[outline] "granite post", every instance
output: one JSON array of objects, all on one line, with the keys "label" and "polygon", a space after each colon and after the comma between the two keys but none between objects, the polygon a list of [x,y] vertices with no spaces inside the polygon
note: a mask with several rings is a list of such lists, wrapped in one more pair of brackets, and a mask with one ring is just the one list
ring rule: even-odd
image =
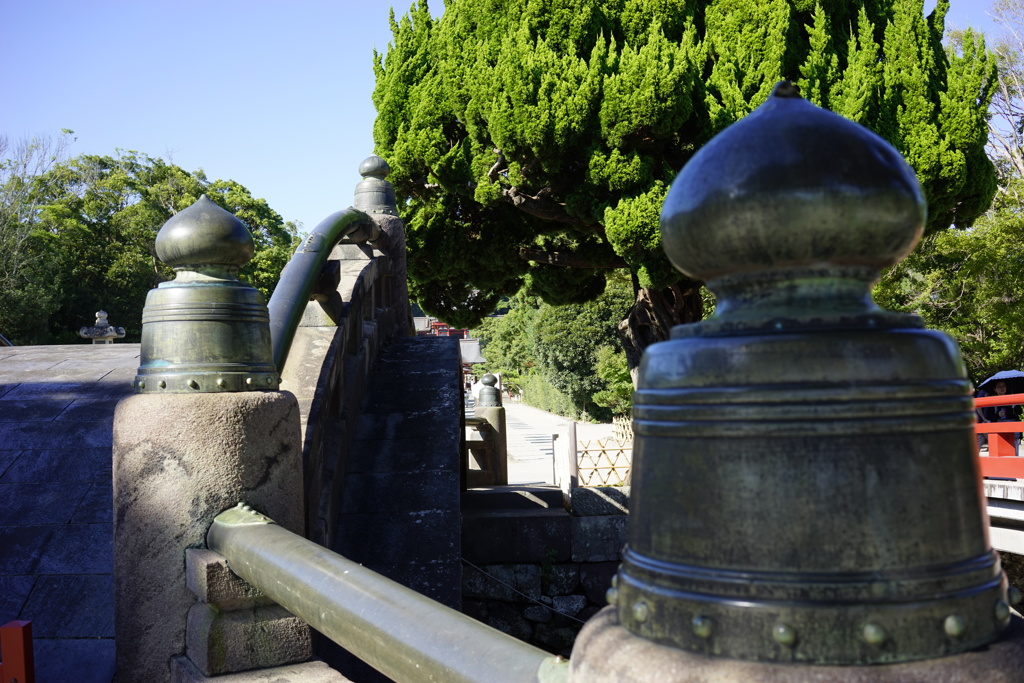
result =
[{"label": "granite post", "polygon": [[[242,223],[205,197],[167,221],[156,238],[157,255],[176,270],[176,278],[150,291],[144,310],[140,365],[134,384],[139,393],[120,402],[115,413],[113,447],[115,634],[117,646],[115,681],[154,683],[171,680],[171,658],[186,653],[186,623],[196,598],[186,582],[186,550],[204,548],[206,533],[215,515],[244,501],[272,514],[281,525],[299,534],[304,533],[299,410],[293,395],[276,391],[280,380],[272,360],[268,312],[261,293],[237,280],[238,270],[252,257],[252,239]],[[289,623],[290,617],[261,604],[255,618]],[[262,660],[235,664],[235,669],[269,664]],[[189,649],[202,663],[217,656]],[[283,628],[278,630],[295,639],[295,629]],[[294,647],[285,656],[295,660]]]}]

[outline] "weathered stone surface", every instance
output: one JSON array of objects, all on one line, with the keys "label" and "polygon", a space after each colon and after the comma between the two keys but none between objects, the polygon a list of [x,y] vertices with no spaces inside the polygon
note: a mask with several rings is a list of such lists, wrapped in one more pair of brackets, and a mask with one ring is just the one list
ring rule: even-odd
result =
[{"label": "weathered stone surface", "polygon": [[487,604],[482,617],[476,617],[492,627],[521,640],[529,640],[534,632],[531,625],[514,605],[498,602],[492,602]]},{"label": "weathered stone surface", "polygon": [[186,564],[186,585],[199,601],[205,603],[213,603],[221,610],[244,609],[275,604],[260,591],[233,573],[228,566],[227,561],[224,557],[210,550],[189,548],[185,550]]},{"label": "weathered stone surface", "polygon": [[552,619],[552,608],[545,605],[528,605],[523,610],[523,616],[530,621],[540,623],[549,623]]},{"label": "weathered stone surface", "polygon": [[[348,490],[341,508],[342,514],[361,514],[412,512],[427,510],[459,508],[459,474],[456,468],[446,471],[432,471],[428,474],[420,472],[349,472],[346,484]],[[452,458],[456,465],[459,460]]]},{"label": "weathered stone surface", "polygon": [[22,526],[0,526],[0,548],[4,548],[0,555],[0,575],[23,575],[34,574],[43,553],[57,529],[58,525],[26,525]]},{"label": "weathered stone surface", "polygon": [[[71,520],[75,524],[105,523],[109,529],[113,516],[113,502],[112,485],[107,474],[106,481],[92,483],[76,509]],[[109,461],[109,453],[107,455]]]},{"label": "weathered stone surface", "polygon": [[14,423],[5,423],[1,431],[4,441],[4,447],[8,449],[64,449],[87,448],[111,448],[111,423],[109,419],[95,422],[82,422],[70,421],[62,422],[59,429],[55,429],[52,421],[45,421]]},{"label": "weathered stone surface", "polygon": [[350,683],[352,682],[323,662],[315,661],[225,675],[212,678],[205,676],[185,656],[177,656],[170,662],[170,683],[204,683],[211,681],[218,683]]},{"label": "weathered stone surface", "polygon": [[21,453],[21,450],[8,450],[0,447],[0,482],[3,482],[6,474],[12,464],[17,460]]},{"label": "weathered stone surface", "polygon": [[110,574],[113,563],[113,542],[110,524],[68,524],[57,526],[36,568],[36,574]]},{"label": "weathered stone surface", "polygon": [[585,595],[591,603],[602,606],[607,604],[605,597],[607,591],[611,586],[611,581],[619,566],[619,561],[598,563],[589,563],[581,566],[581,581]]},{"label": "weathered stone surface", "polygon": [[298,409],[293,396],[275,391],[185,395],[139,394],[118,404],[114,429],[114,516],[116,629],[118,645],[116,681],[155,683],[169,679],[168,660],[185,649],[185,617],[194,599],[185,582],[184,549],[202,546],[213,517],[243,500],[291,531],[303,533],[301,458]]},{"label": "weathered stone surface", "polygon": [[367,564],[366,567],[451,608],[460,610],[462,602],[461,581],[463,569],[460,560],[451,561],[433,561],[425,564],[419,563],[385,564]]},{"label": "weathered stone surface", "polygon": [[63,524],[68,522],[90,487],[86,482],[37,482],[35,483],[13,483],[0,485],[3,497],[3,503],[0,507],[0,525],[32,525]]},{"label": "weathered stone surface", "polygon": [[104,448],[76,448],[65,450],[25,450],[4,474],[2,481],[6,483],[35,482],[95,482],[110,479],[111,453],[109,446]]},{"label": "weathered stone surface", "polygon": [[567,595],[574,592],[580,586],[580,566],[576,564],[559,564],[551,566],[544,565],[541,572],[542,580],[542,591],[544,595],[551,596]]},{"label": "weathered stone surface", "polygon": [[339,529],[334,550],[354,561],[365,564],[394,564],[414,562],[430,562],[436,560],[441,549],[457,549],[459,545],[458,511],[440,510],[408,511],[399,515],[383,514],[359,514],[347,515]]},{"label": "weathered stone surface", "polygon": [[112,576],[108,575],[73,575],[39,576],[19,617],[33,622],[33,636],[40,638],[109,638],[114,636],[113,609],[110,600],[112,589]]},{"label": "weathered stone surface", "polygon": [[565,562],[571,560],[570,537],[570,516],[561,509],[557,510],[515,511],[467,511],[463,515],[462,527],[463,553],[468,560],[478,564],[508,561],[511,557],[523,562]]},{"label": "weathered stone surface", "polygon": [[[431,471],[458,471],[459,457],[457,439],[453,442],[451,434],[425,434],[413,436],[414,432],[403,428],[391,430],[392,438],[385,438],[383,433],[377,438],[363,438],[355,440],[352,445],[353,449],[374,454],[373,458],[360,463],[360,471],[370,473],[404,472],[419,473],[427,477]],[[393,414],[396,425],[400,420],[400,414]],[[377,415],[373,424],[382,424],[377,419],[381,415]]]},{"label": "weathered stone surface", "polygon": [[463,571],[463,596],[503,601],[513,603],[528,603],[541,598],[541,586],[540,569],[537,565],[527,564],[509,564],[505,565],[488,565],[480,568],[468,567]]},{"label": "weathered stone surface", "polygon": [[208,603],[197,603],[188,611],[187,626],[187,656],[202,673],[208,676],[296,663],[308,660],[312,653],[309,627],[300,619],[278,605],[230,611],[223,611]]},{"label": "weathered stone surface", "polygon": [[0,351],[0,589],[0,617],[32,620],[37,680],[43,682],[110,683],[114,663],[111,530],[111,424],[116,400],[131,393],[130,381],[138,365],[139,345],[6,347]]},{"label": "weathered stone surface", "polygon": [[630,486],[614,487],[607,487],[581,487],[573,489],[571,503],[573,515],[580,516],[611,515],[628,515]]},{"label": "weathered stone surface", "polygon": [[572,517],[572,562],[595,562],[619,560],[627,540],[629,516],[622,516]]},{"label": "weathered stone surface", "polygon": [[68,398],[62,401],[50,401],[42,399],[8,400],[4,402],[3,410],[0,416],[0,422],[19,422],[48,421],[54,419],[63,412],[66,407],[71,404],[72,399]]},{"label": "weathered stone surface", "polygon": [[587,598],[582,595],[566,595],[562,596],[557,596],[553,598],[553,608],[560,615],[568,617],[575,617],[587,606]]},{"label": "weathered stone surface", "polygon": [[537,645],[553,653],[558,654],[568,655],[579,629],[561,625],[557,626],[549,624],[539,624],[535,627],[534,640]]},{"label": "weathered stone surface", "polygon": [[1000,552],[1000,557],[1002,566],[1007,576],[1009,584],[1024,590],[1024,556],[1006,552]]},{"label": "weathered stone surface", "polygon": [[33,643],[36,679],[39,683],[109,683],[114,675],[115,657],[115,644],[113,638],[37,638],[34,633]]},{"label": "weathered stone surface", "polygon": [[0,574],[0,618],[5,624],[7,620],[18,618],[35,582],[35,577],[26,575],[18,576],[9,576]]}]

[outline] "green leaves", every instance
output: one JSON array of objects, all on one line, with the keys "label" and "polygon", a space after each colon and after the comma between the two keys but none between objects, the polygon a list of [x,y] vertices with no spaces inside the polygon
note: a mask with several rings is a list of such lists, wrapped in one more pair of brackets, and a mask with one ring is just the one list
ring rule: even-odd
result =
[{"label": "green leaves", "polygon": [[689,25],[678,42],[669,40],[663,32],[661,22],[655,18],[643,42],[638,45],[624,44],[605,81],[600,107],[601,132],[607,144],[616,149],[634,147],[644,148],[675,135],[689,118],[694,115],[694,103],[702,93],[701,67],[707,59],[694,27]]},{"label": "green leaves", "polygon": [[[247,189],[234,181],[208,182],[201,171],[191,173],[161,160],[128,150],[113,157],[84,155],[52,165],[35,174],[27,167],[5,179],[11,188],[32,185],[31,210],[14,211],[15,196],[9,192],[0,197],[0,204],[16,223],[4,223],[13,232],[25,236],[24,240],[4,240],[0,245],[0,264],[18,248],[31,251],[30,268],[6,285],[15,291],[0,297],[0,329],[16,343],[77,343],[77,329],[93,322],[95,311],[105,309],[114,325],[125,327],[128,342],[140,339],[142,310],[148,290],[174,274],[156,259],[153,245],[158,230],[175,213],[193,204],[203,192],[248,225],[256,243],[256,255],[240,275],[269,296],[297,241],[295,225],[287,224],[261,199],[253,198]],[[31,291],[34,302],[20,295]]]},{"label": "green leaves", "polygon": [[[551,303],[578,302],[599,290],[595,259],[607,265],[617,256],[642,288],[681,285],[680,291],[700,291],[670,267],[661,250],[658,216],[665,191],[682,165],[711,137],[762,103],[780,78],[795,80],[809,99],[871,128],[901,149],[917,172],[929,203],[929,231],[971,224],[987,206],[994,190],[994,170],[984,155],[985,117],[994,82],[993,59],[978,40],[965,40],[957,51],[945,52],[941,43],[947,0],[940,0],[931,16],[924,17],[924,0],[882,0],[855,3],[822,0],[449,0],[436,21],[422,1],[393,26],[394,43],[383,57],[377,55],[375,150],[390,162],[399,199],[405,199],[414,295],[428,311],[456,311],[463,323],[485,313],[482,306],[524,284]],[[668,319],[654,326],[662,331],[681,321]],[[556,272],[569,267],[581,268],[578,274]]]},{"label": "green leaves", "polygon": [[[487,371],[499,373],[525,387],[527,403],[575,417],[585,415],[608,418],[614,410],[622,410],[623,375],[619,370],[626,365],[621,350],[614,359],[609,356],[611,347],[618,342],[614,328],[607,323],[624,317],[633,299],[630,284],[620,276],[611,278],[587,303],[555,306],[536,302],[523,294],[514,298],[506,315],[499,318],[488,318],[474,333],[481,338]],[[567,404],[551,399],[551,404],[539,405],[530,394],[540,392],[540,385],[548,385],[566,400]],[[595,402],[595,395],[609,390],[620,397],[614,406]],[[624,376],[630,396],[633,389],[627,367]],[[595,371],[600,360],[603,370]]]},{"label": "green leaves", "polygon": [[796,76],[786,63],[788,41],[790,37],[790,8],[786,0],[712,0],[705,12],[707,55],[711,63],[706,104],[712,127],[716,131],[741,118],[766,100],[773,86],[782,78]]},{"label": "green leaves", "polygon": [[998,370],[1024,367],[1024,216],[1017,205],[995,209],[969,229],[943,231],[925,239],[909,257],[885,276],[874,292],[876,301],[887,308],[915,313],[922,316],[928,325],[945,331],[954,337],[959,345],[971,377],[977,382]]}]

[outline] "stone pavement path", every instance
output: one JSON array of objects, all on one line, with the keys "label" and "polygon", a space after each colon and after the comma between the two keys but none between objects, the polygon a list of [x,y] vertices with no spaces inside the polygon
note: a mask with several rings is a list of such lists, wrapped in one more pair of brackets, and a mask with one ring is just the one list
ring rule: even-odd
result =
[{"label": "stone pavement path", "polygon": [[[568,418],[561,417],[524,404],[506,401],[504,405],[506,413],[509,485],[553,485],[553,445],[564,448],[571,422]],[[611,423],[596,424],[576,423],[577,441],[610,438],[614,428]],[[558,440],[553,443],[552,434],[559,434]]]},{"label": "stone pavement path", "polygon": [[113,411],[117,401],[131,393],[131,382],[140,361],[138,344],[0,347],[0,624],[16,619],[32,621],[37,682],[44,683],[105,683],[111,680],[114,667],[111,456]]}]

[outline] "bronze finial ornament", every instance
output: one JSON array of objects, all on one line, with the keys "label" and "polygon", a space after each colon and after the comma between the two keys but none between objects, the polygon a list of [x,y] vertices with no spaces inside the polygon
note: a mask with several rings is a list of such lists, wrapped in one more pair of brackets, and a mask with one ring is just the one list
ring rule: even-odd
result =
[{"label": "bronze finial ornament", "polygon": [[265,299],[259,291],[237,279],[238,272],[252,257],[254,250],[251,234],[243,223],[204,195],[191,206],[175,215],[164,224],[156,238],[156,255],[176,271],[176,279],[161,284],[149,292],[143,313],[140,364],[134,385],[141,393],[198,393],[236,391],[277,390],[280,379],[272,358],[269,318]]},{"label": "bronze finial ornament", "polygon": [[904,258],[921,236],[926,206],[913,171],[890,145],[871,131],[800,99],[791,84],[781,84],[765,104],[706,144],[681,171],[670,189],[662,213],[662,236],[669,259],[688,276],[704,280],[717,297],[717,313],[702,323],[674,328],[671,340],[649,347],[642,361],[634,404],[635,443],[629,543],[611,597],[621,625],[640,638],[696,653],[751,661],[849,665],[905,662],[964,652],[997,640],[1010,621],[1006,581],[988,539],[973,433],[971,389],[955,342],[915,318],[878,309],[869,291],[882,269]]},{"label": "bronze finial ornament", "polygon": [[386,178],[391,172],[390,166],[380,157],[376,155],[371,155],[361,163],[358,170],[363,179],[356,185],[353,207],[369,214],[382,214],[397,215],[397,205],[394,187]]}]

